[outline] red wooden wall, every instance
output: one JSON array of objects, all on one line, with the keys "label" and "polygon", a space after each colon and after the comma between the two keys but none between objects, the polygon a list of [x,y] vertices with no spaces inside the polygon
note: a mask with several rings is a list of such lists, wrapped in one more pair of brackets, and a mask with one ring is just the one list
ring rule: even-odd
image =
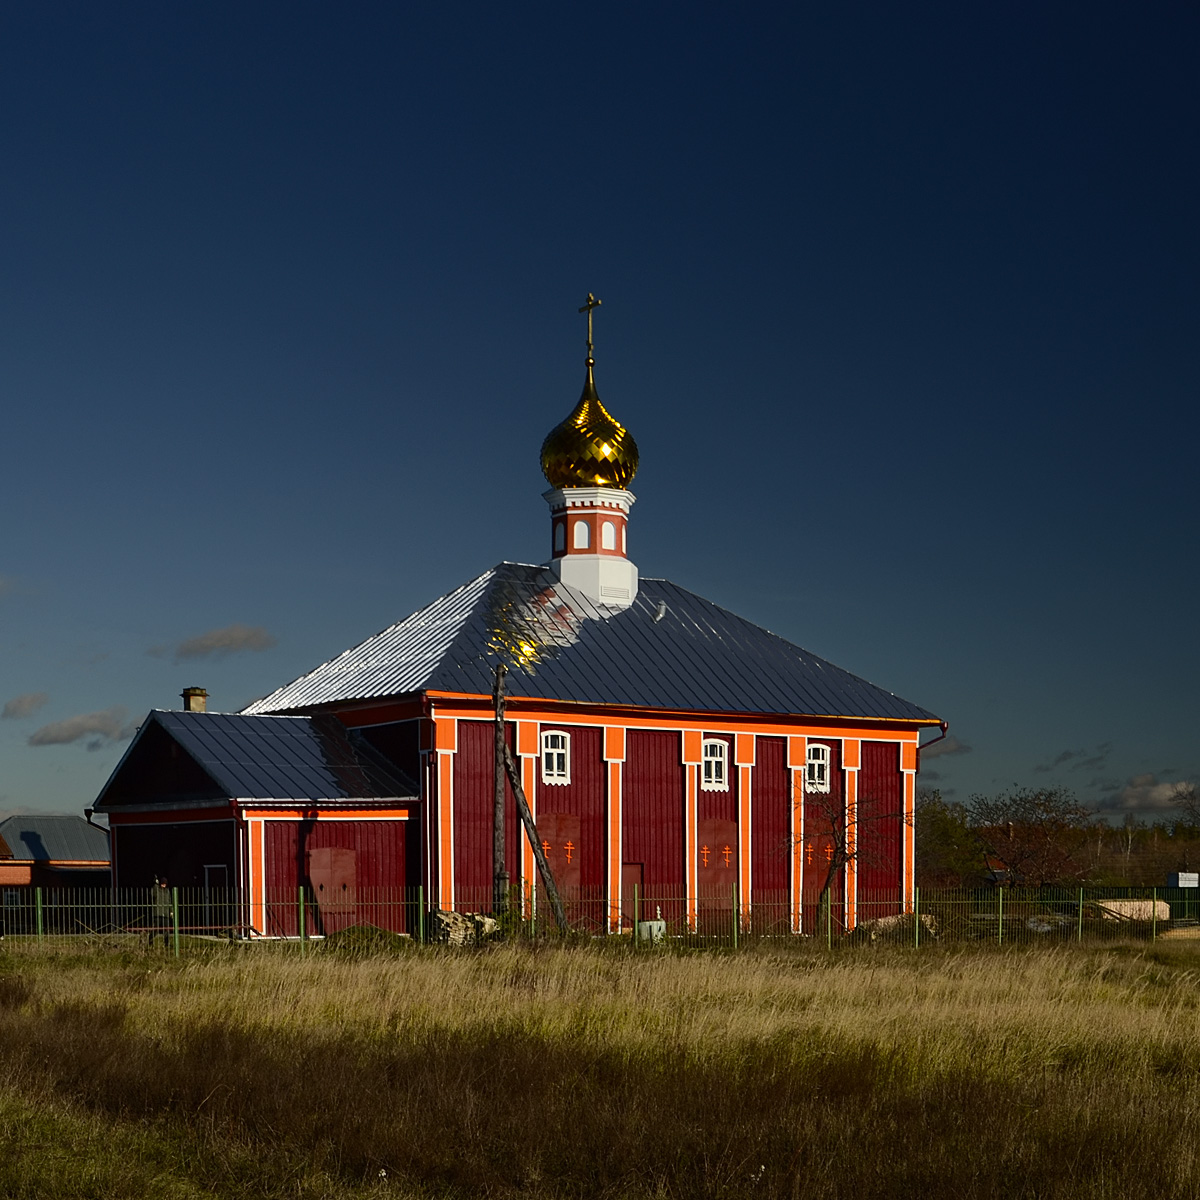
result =
[{"label": "red wooden wall", "polygon": [[791,803],[786,739],[778,737],[757,737],[751,791],[751,856],[752,862],[751,897],[755,927],[761,930],[765,924],[789,927],[789,870],[791,858]]},{"label": "red wooden wall", "polygon": [[662,902],[669,897],[682,897],[684,890],[684,782],[680,735],[672,732],[630,729],[626,738],[626,758],[623,777],[622,820],[623,862],[642,864],[642,890],[648,902],[642,913],[653,917],[653,905],[662,903],[664,919],[679,921],[683,905],[677,900]]},{"label": "red wooden wall", "polygon": [[[494,724],[488,721],[460,721],[457,728],[457,752],[454,756],[453,777],[454,830],[453,835],[455,908],[463,912],[492,912],[493,906]],[[520,871],[519,848],[519,821],[511,788],[505,780],[506,841],[505,860],[511,883],[516,884]],[[507,725],[510,747],[515,749],[513,725]]]},{"label": "red wooden wall", "polygon": [[[269,820],[264,822],[265,877],[267,908],[265,933],[269,936],[297,936],[299,923],[297,889],[303,884],[312,901],[305,919],[309,933],[331,933],[352,923],[370,923],[402,933],[408,927],[401,893],[406,886],[406,821],[315,820]],[[330,850],[347,851],[337,859],[337,901],[329,900],[325,894],[333,888],[323,869]],[[313,852],[318,852],[318,865],[313,869]],[[318,897],[317,886],[323,882],[326,886]]]},{"label": "red wooden wall", "polygon": [[[539,764],[536,783],[537,797],[536,811],[539,833],[543,834],[543,818],[558,815],[569,815],[578,819],[578,871],[569,869],[563,873],[568,879],[577,880],[577,887],[590,897],[602,899],[605,882],[606,842],[605,833],[605,773],[602,752],[602,729],[595,727],[541,725],[541,731],[561,730],[570,736],[570,783],[563,785],[542,784]],[[560,846],[553,844],[551,856],[560,855],[566,868],[565,855]],[[575,821],[562,827],[575,829]]]},{"label": "red wooden wall", "polygon": [[862,741],[858,788],[858,831],[859,849],[857,859],[858,899],[858,920],[897,912],[900,899],[902,830],[902,778],[900,770],[900,748],[898,743]]},{"label": "red wooden wall", "polygon": [[[840,740],[809,739],[809,744],[821,744],[830,747],[830,790],[828,794],[804,794],[804,813],[802,918],[804,931],[808,933],[824,933],[817,926],[817,909],[819,896],[826,876],[829,855],[833,850],[833,839],[831,835],[831,815],[844,812],[845,797]],[[839,928],[844,918],[842,906],[844,895],[844,870],[838,870],[831,886],[835,930]]]}]

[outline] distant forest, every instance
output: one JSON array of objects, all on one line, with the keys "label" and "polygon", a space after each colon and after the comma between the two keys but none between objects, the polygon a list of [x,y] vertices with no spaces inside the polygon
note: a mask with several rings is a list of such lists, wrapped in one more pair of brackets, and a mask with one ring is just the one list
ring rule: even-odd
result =
[{"label": "distant forest", "polygon": [[1033,886],[1103,885],[1141,887],[1164,886],[1172,873],[1200,870],[1200,798],[1195,787],[1181,785],[1173,811],[1149,823],[1129,814],[1121,825],[1112,825],[1081,805],[1067,788],[1014,789],[996,796],[974,796],[965,803],[946,801],[937,790],[918,790],[916,808],[916,884],[922,888],[952,888],[994,885]]}]

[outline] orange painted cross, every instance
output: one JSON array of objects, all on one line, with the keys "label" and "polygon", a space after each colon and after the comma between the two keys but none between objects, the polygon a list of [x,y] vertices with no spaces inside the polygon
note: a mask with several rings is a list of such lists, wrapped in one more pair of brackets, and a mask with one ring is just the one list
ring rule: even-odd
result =
[{"label": "orange painted cross", "polygon": [[706,868],[709,862],[710,848],[706,845],[701,846],[701,853],[702,863]]},{"label": "orange painted cross", "polygon": [[572,854],[575,847],[572,841],[569,840],[564,847],[566,854],[566,860],[568,863],[572,863]]},{"label": "orange painted cross", "polygon": [[813,858],[813,847],[811,841],[805,845],[805,859],[806,865],[811,865]]},{"label": "orange painted cross", "polygon": [[730,864],[730,860],[733,852],[730,846],[726,845],[723,849],[722,854],[723,854],[724,862],[727,868]]},{"label": "orange painted cross", "polygon": [[543,853],[548,856],[551,850],[551,845],[547,840],[543,840],[542,845]]}]

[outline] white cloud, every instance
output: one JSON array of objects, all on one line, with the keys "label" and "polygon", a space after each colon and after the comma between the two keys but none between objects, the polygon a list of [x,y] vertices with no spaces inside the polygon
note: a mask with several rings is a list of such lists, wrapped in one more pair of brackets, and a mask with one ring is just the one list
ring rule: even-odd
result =
[{"label": "white cloud", "polygon": [[1131,778],[1123,785],[1100,801],[1099,810],[1109,812],[1143,812],[1151,815],[1174,812],[1179,795],[1191,785],[1185,782],[1160,781],[1154,773],[1146,773]]},{"label": "white cloud", "polygon": [[[221,658],[231,654],[249,651],[263,651],[274,647],[278,642],[264,627],[253,627],[235,623],[226,627],[209,631],[181,642],[174,648],[174,657],[176,662],[200,658],[212,657]],[[148,652],[157,656],[162,654],[164,647],[154,647]]]},{"label": "white cloud", "polygon": [[945,738],[932,743],[921,749],[922,761],[938,757],[955,754],[963,754],[972,752],[972,747],[960,741],[957,737],[951,735]]},{"label": "white cloud", "polygon": [[18,719],[28,717],[43,707],[49,700],[48,694],[44,692],[34,692],[20,695],[6,702],[0,713],[0,719]]},{"label": "white cloud", "polygon": [[30,735],[27,743],[31,746],[65,745],[90,737],[88,748],[92,750],[100,749],[111,743],[128,739],[136,730],[136,725],[127,722],[127,709],[118,705],[105,710],[75,716],[43,726]]}]

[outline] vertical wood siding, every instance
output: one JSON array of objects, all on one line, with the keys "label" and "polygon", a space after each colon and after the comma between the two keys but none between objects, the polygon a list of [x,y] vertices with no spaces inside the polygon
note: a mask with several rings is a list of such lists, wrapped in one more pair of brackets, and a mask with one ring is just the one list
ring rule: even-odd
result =
[{"label": "vertical wood siding", "polygon": [[[622,813],[623,862],[642,864],[642,886],[649,905],[662,904],[664,919],[679,921],[683,912],[681,898],[684,892],[684,850],[683,837],[685,793],[680,734],[666,731],[631,730],[627,733]],[[645,910],[653,917],[653,908]]]},{"label": "vertical wood siding", "polygon": [[901,879],[902,805],[902,777],[900,771],[900,748],[898,743],[862,741],[858,795],[858,823],[859,841],[858,868],[859,920],[899,912]]},{"label": "vertical wood siding", "polygon": [[[454,823],[454,889],[456,910],[464,912],[492,912],[493,852],[494,724],[489,721],[459,721],[453,771]],[[514,796],[506,779],[505,783],[506,869],[512,883],[516,883],[520,872],[519,827]],[[515,749],[515,727],[509,722],[507,729],[510,748]]]},{"label": "vertical wood siding", "polygon": [[[739,773],[734,761],[734,740],[731,736],[705,733],[704,740],[721,740],[727,745],[726,767],[728,787],[727,791],[706,791],[700,786],[697,795],[697,821],[713,820],[731,821],[736,823],[738,814],[738,793]],[[698,779],[703,779],[702,764],[698,771]]]},{"label": "vertical wood siding", "polygon": [[789,923],[789,873],[791,858],[791,808],[786,739],[779,737],[758,737],[751,791],[752,902],[755,928],[760,930],[777,925],[785,930]]},{"label": "vertical wood siding", "polygon": [[299,933],[297,890],[302,884],[311,896],[315,884],[331,882],[329,850],[347,852],[336,856],[336,883],[346,885],[346,894],[334,905],[324,899],[307,907],[306,924],[310,933],[327,934],[353,923],[369,923],[404,933],[407,923],[402,897],[406,884],[407,821],[335,820],[264,820],[263,824],[266,862],[267,935],[293,937]]},{"label": "vertical wood siding", "polygon": [[[845,802],[844,778],[842,768],[840,740],[810,739],[809,744],[825,744],[830,750],[830,792],[826,794],[804,794],[804,843],[802,849],[803,877],[803,932],[823,934],[824,930],[817,927],[818,902],[834,843],[831,834],[831,814],[841,813]],[[844,871],[839,870],[834,877],[830,891],[833,905],[834,927],[839,928],[843,919]]]},{"label": "vertical wood siding", "polygon": [[606,845],[605,828],[605,769],[602,753],[602,728],[542,724],[541,732],[560,730],[570,736],[570,783],[565,785],[548,785],[541,782],[540,763],[537,775],[537,819],[540,833],[542,815],[564,814],[578,818],[579,841],[578,886],[590,894],[600,895],[605,885]]}]

